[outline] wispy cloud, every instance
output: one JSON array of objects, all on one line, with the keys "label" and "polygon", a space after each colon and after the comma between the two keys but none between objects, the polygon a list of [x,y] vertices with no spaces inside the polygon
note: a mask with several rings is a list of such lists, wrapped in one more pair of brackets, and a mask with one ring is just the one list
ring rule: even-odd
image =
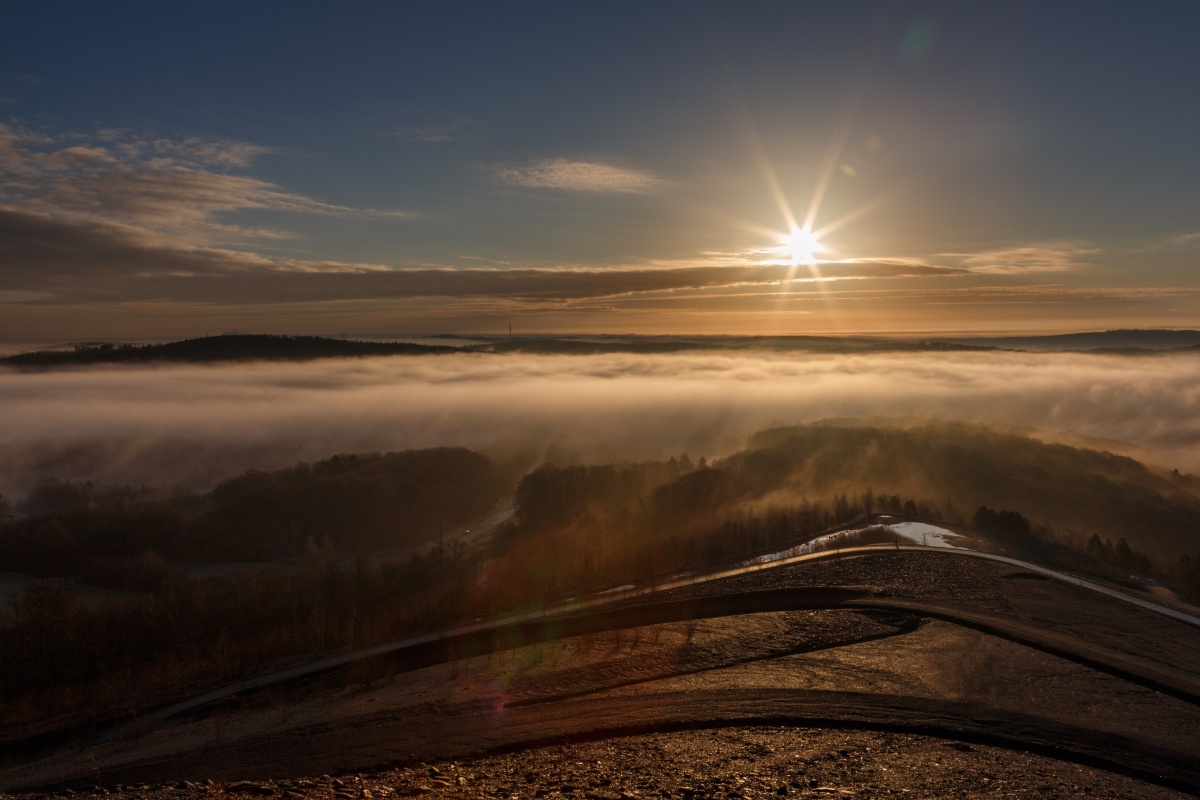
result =
[{"label": "wispy cloud", "polygon": [[[504,298],[546,303],[739,286],[778,286],[810,278],[785,264],[726,264],[669,268],[654,266],[614,269],[553,268],[541,269],[502,269],[390,268],[382,265],[277,259],[237,250],[169,244],[145,237],[139,228],[92,220],[64,220],[46,214],[0,208],[0,262],[8,265],[0,278],[0,290],[51,293],[54,303],[136,300],[167,300],[222,303],[251,302],[258,304],[380,298]],[[964,270],[918,264],[883,262],[831,262],[822,266],[822,276],[828,280],[906,278],[962,275]]]},{"label": "wispy cloud", "polygon": [[106,129],[92,133],[50,136],[0,123],[0,207],[93,226],[116,226],[151,243],[201,246],[288,235],[283,231],[244,227],[226,221],[224,215],[249,208],[348,217],[410,217],[411,211],[348,208],[287,191],[271,183],[238,172],[271,150],[254,144],[239,141],[196,137],[177,139],[139,137],[127,131]]},{"label": "wispy cloud", "polygon": [[986,286],[919,288],[901,288],[841,289],[830,292],[848,298],[881,299],[899,302],[917,300],[934,303],[985,304],[992,303],[1010,305],[1029,303],[1085,303],[1093,301],[1119,301],[1179,297],[1192,297],[1200,295],[1200,287],[1182,286],[1159,286],[1087,287],[1050,284],[1023,286]]},{"label": "wispy cloud", "polygon": [[394,101],[371,102],[360,109],[362,126],[375,135],[407,142],[424,142],[429,143],[462,141],[471,138],[475,120],[444,109]]},{"label": "wispy cloud", "polygon": [[1188,244],[1193,242],[1200,241],[1200,232],[1193,232],[1173,236],[1168,238],[1167,243],[1175,245]]},{"label": "wispy cloud", "polygon": [[393,135],[402,140],[418,142],[443,142],[462,141],[469,138],[470,121],[460,118],[437,122],[416,123],[397,126],[392,131]]},{"label": "wispy cloud", "polygon": [[607,192],[645,194],[656,192],[665,186],[667,182],[655,173],[592,160],[575,160],[564,158],[549,158],[522,165],[503,165],[496,168],[493,174],[507,182],[524,187],[590,192]]},{"label": "wispy cloud", "polygon": [[1017,274],[1073,271],[1088,266],[1083,257],[1099,252],[1098,250],[1077,242],[1052,242],[1048,243],[1036,243],[1020,246],[973,253],[948,253],[943,255],[959,259],[962,265],[977,273],[1002,274]]}]

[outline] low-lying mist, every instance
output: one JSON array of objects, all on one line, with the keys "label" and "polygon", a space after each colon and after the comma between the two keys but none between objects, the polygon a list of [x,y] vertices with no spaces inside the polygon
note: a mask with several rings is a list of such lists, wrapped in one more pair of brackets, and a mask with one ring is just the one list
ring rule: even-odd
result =
[{"label": "low-lying mist", "polygon": [[772,423],[796,423],[831,417],[896,416],[1010,424],[1131,443],[1148,451],[1150,460],[1188,472],[1200,469],[1200,358],[1193,354],[1134,357],[1049,353],[973,352],[810,355],[724,352],[659,355],[537,356],[477,354],[325,360],[302,363],[250,363],[219,367],[173,366],[0,373],[0,494],[20,497],[42,477],[200,489],[250,468],[276,468],[333,454],[461,445],[503,458],[527,454],[531,465],[549,447],[561,457],[590,461],[655,458],[684,452],[713,459],[743,446],[749,434]]}]

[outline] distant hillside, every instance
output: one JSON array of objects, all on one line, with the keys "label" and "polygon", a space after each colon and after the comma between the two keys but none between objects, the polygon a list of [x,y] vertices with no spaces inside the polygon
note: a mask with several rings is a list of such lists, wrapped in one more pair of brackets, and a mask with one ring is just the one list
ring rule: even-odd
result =
[{"label": "distant hillside", "polygon": [[1108,350],[1112,351],[1167,350],[1200,347],[1200,330],[1138,330],[1134,329],[1038,336],[985,337],[975,338],[949,338],[940,340],[948,343],[986,345],[1011,349],[1060,351],[1065,350]]},{"label": "distant hillside", "polygon": [[0,359],[0,364],[24,367],[48,367],[114,363],[175,362],[186,363],[210,363],[253,360],[298,361],[335,357],[350,357],[429,354],[459,351],[457,347],[396,343],[343,340],[314,336],[298,336],[231,334],[184,340],[162,344],[137,345],[105,344],[78,347],[72,351],[47,351],[18,354]]},{"label": "distant hillside", "polygon": [[189,339],[162,344],[137,345],[112,343],[80,345],[69,351],[36,351],[0,358],[0,365],[49,368],[108,363],[212,363],[255,360],[298,361],[324,358],[430,354],[466,351],[502,354],[513,353],[536,355],[593,355],[616,353],[652,355],[706,351],[752,351],[838,353],[971,351],[1005,349],[1041,351],[1094,351],[1098,353],[1127,354],[1200,350],[1200,331],[1120,330],[1113,331],[1045,336],[923,339],[907,341],[874,337],[786,336],[645,336],[632,335],[498,337],[479,344],[479,338],[460,346],[350,340],[313,336],[231,334]]},{"label": "distant hillside", "polygon": [[519,353],[549,355],[594,355],[608,353],[632,353],[655,354],[683,352],[718,348],[722,345],[689,341],[632,338],[606,340],[559,338],[525,338],[498,340],[485,345],[479,345],[472,348],[481,351],[499,353]]},{"label": "distant hillside", "polygon": [[604,353],[643,353],[650,354],[712,350],[841,353],[885,352],[1010,350],[1045,351],[1091,351],[1114,354],[1137,354],[1185,350],[1200,350],[1200,330],[1111,330],[1070,334],[991,337],[943,337],[919,339],[900,339],[872,336],[755,336],[721,335],[695,336],[580,335],[530,336],[513,339],[499,338],[469,348],[486,352],[585,355]]},{"label": "distant hillside", "polygon": [[660,354],[702,351],[758,351],[840,353],[884,352],[994,350],[994,347],[937,341],[904,342],[850,337],[754,337],[750,336],[678,337],[561,337],[538,337],[496,340],[486,344],[471,346],[472,350],[496,353],[519,353],[549,355],[594,355],[610,353]]}]

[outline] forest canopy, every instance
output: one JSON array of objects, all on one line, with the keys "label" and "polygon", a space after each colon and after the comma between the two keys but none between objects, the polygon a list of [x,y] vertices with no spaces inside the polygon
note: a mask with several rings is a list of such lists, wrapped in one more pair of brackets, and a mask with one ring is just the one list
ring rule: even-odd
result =
[{"label": "forest canopy", "polygon": [[773,428],[751,436],[748,449],[725,460],[726,467],[741,474],[740,484],[756,487],[748,493],[763,497],[772,491],[826,494],[858,487],[935,499],[963,510],[964,521],[980,506],[1015,509],[1036,522],[1083,541],[1094,534],[1115,540],[1122,538],[1155,557],[1170,558],[1200,550],[1200,481],[1194,477],[1157,471],[1134,459],[1107,452],[1052,443],[983,426],[938,421],[909,425],[867,424],[850,420]]}]

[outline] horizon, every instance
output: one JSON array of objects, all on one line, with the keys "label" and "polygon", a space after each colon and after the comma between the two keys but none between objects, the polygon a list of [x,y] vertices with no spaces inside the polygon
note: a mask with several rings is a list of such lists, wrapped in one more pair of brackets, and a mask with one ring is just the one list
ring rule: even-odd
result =
[{"label": "horizon", "polygon": [[561,339],[596,338],[662,339],[681,338],[706,340],[731,339],[802,339],[806,338],[859,339],[904,342],[932,342],[950,340],[960,341],[1010,339],[1048,339],[1071,336],[1140,333],[1200,333],[1200,328],[1148,327],[1132,328],[1044,330],[944,331],[915,332],[903,331],[831,332],[827,331],[731,334],[710,332],[645,333],[592,331],[498,332],[482,331],[440,331],[428,333],[403,332],[391,333],[371,332],[353,333],[336,331],[324,333],[302,332],[260,332],[233,329],[216,333],[207,332],[194,336],[140,336],[101,338],[0,338],[0,358],[23,353],[67,347],[86,347],[106,344],[127,345],[152,345],[203,338],[231,336],[317,337],[344,340],[380,341],[479,339]]},{"label": "horizon", "polygon": [[491,338],[575,338],[583,337],[684,338],[716,339],[723,338],[862,338],[930,340],[950,339],[1041,338],[1096,334],[1141,333],[1179,333],[1200,332],[1199,325],[1195,327],[1171,326],[978,329],[933,329],[926,331],[896,330],[819,330],[775,331],[767,333],[736,333],[705,331],[685,331],[644,333],[633,331],[562,329],[521,331],[504,328],[465,330],[433,330],[426,332],[401,330],[392,332],[372,331],[353,332],[343,331],[284,330],[279,331],[231,329],[185,336],[163,335],[154,336],[29,338],[17,337],[0,338],[0,347],[25,343],[41,343],[46,345],[158,343],[225,336],[262,336],[378,340],[386,339]]}]

